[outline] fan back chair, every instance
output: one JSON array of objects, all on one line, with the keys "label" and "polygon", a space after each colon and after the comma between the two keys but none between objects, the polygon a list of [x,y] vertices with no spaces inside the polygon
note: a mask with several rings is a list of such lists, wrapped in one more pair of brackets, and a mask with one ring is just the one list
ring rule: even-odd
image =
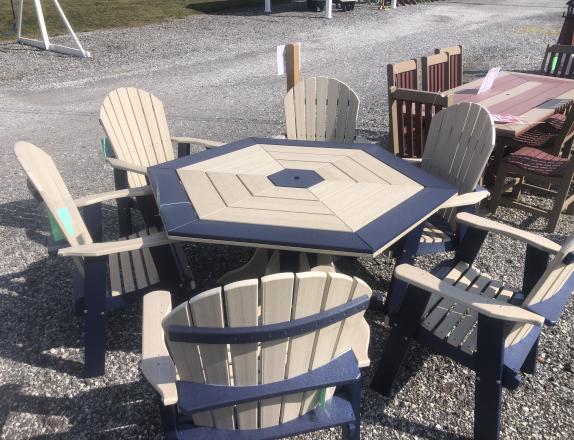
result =
[{"label": "fan back chair", "polygon": [[[170,137],[167,120],[162,102],[152,94],[140,89],[129,87],[115,89],[106,96],[100,110],[100,122],[109,141],[105,147],[110,147],[113,157],[107,157],[108,163],[113,167],[116,189],[134,188],[147,185],[147,167],[175,159],[172,142],[178,142],[178,156],[190,155],[190,145],[195,144],[210,148],[222,145],[218,142],[188,137]],[[148,226],[161,225],[153,197],[137,197],[137,203]],[[118,211],[120,223],[120,231],[124,234],[131,232],[131,220],[130,209],[133,205],[128,198],[118,202]]]},{"label": "fan back chair", "polygon": [[290,139],[320,141],[333,141],[345,143],[352,143],[355,138],[356,123],[360,101],[356,93],[348,86],[337,79],[322,77],[312,77],[298,82],[289,90],[284,99],[284,108],[286,120],[287,138]]},{"label": "fan back chair", "polygon": [[[15,146],[15,153],[28,178],[43,201],[49,213],[56,241],[54,247],[61,256],[72,257],[75,264],[74,287],[76,312],[85,316],[85,370],[87,377],[104,374],[106,342],[106,313],[138,301],[145,293],[158,288],[168,288],[175,292],[185,291],[182,278],[183,264],[175,257],[165,233],[151,228],[117,241],[95,243],[102,239],[101,202],[116,200],[122,197],[142,196],[151,194],[151,188],[147,186],[88,196],[73,200],[51,157],[39,148],[27,142],[18,142]],[[85,222],[78,208],[83,208]]]},{"label": "fan back chair", "polygon": [[[275,438],[342,425],[345,438],[358,439],[360,427],[360,367],[368,365],[368,326],[362,317],[372,291],[363,281],[340,274],[315,271],[298,273],[277,273],[258,279],[243,280],[207,291],[172,309],[168,292],[160,291],[145,295],[144,307],[142,366],[143,374],[161,396],[161,413],[168,438],[221,439],[254,439]],[[358,330],[367,326],[366,335]]]},{"label": "fan back chair", "polygon": [[[372,387],[386,396],[390,394],[411,340],[414,339],[428,346],[437,353],[446,356],[476,372],[475,395],[474,439],[498,439],[500,426],[502,387],[514,390],[522,381],[522,372],[535,373],[538,342],[543,324],[555,325],[574,290],[574,235],[562,246],[540,236],[467,213],[459,213],[458,222],[469,228],[457,249],[454,259],[442,262],[430,273],[409,265],[398,266],[394,275],[410,286],[397,314],[391,316],[391,332],[375,374]],[[521,291],[514,291],[472,265],[488,232],[500,234],[527,244],[523,284]],[[549,255],[555,256],[549,264]]]}]

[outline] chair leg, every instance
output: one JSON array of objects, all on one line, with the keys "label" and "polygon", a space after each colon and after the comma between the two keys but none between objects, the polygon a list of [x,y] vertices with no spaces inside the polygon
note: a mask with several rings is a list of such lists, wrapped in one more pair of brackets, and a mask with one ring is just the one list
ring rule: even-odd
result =
[{"label": "chair leg", "polygon": [[498,168],[489,206],[489,209],[495,214],[497,208],[500,203],[504,187],[505,180],[508,173],[508,168],[504,163],[500,163]]},{"label": "chair leg", "polygon": [[371,384],[371,388],[381,394],[389,396],[411,341],[415,334],[421,318],[430,297],[429,293],[412,285],[409,286],[398,312],[391,319],[391,332],[378,364]]},{"label": "chair leg", "polygon": [[547,229],[548,232],[554,232],[556,228],[561,213],[568,195],[570,185],[571,181],[571,177],[567,179],[566,178],[561,181],[559,189],[553,203],[553,205],[548,222]]},{"label": "chair leg", "polygon": [[530,374],[535,374],[536,372],[538,349],[538,344],[539,340],[537,339],[535,343],[532,347],[522,367],[521,366],[521,371]]},{"label": "chair leg", "polygon": [[85,376],[92,377],[103,375],[105,371],[106,329],[106,319],[105,315],[106,295],[107,257],[85,258],[84,291],[85,317]]},{"label": "chair leg", "polygon": [[504,343],[504,321],[479,315],[477,334],[475,401],[474,439],[479,440],[490,440],[499,438],[500,428],[503,365]]},{"label": "chair leg", "polygon": [[177,404],[165,406],[161,401],[160,404],[160,412],[162,423],[163,428],[166,440],[177,439]]},{"label": "chair leg", "polygon": [[354,414],[355,415],[355,419],[354,423],[350,423],[343,426],[343,432],[342,438],[345,440],[360,440],[361,410],[361,388],[362,380],[360,379],[350,387],[350,396]]},{"label": "chair leg", "polygon": [[125,237],[129,236],[133,231],[132,226],[132,222],[130,206],[130,200],[126,198],[122,198],[117,200],[117,207],[119,227],[119,232],[120,236]]}]

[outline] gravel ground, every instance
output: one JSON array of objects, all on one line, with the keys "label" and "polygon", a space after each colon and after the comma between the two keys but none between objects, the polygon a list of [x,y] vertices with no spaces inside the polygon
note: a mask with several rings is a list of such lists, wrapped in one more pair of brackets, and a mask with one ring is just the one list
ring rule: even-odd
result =
[{"label": "gravel ground", "polygon": [[[81,34],[80,39],[95,58],[83,61],[10,44],[0,44],[0,152],[3,162],[0,173],[5,188],[0,197],[0,327],[0,433],[6,439],[161,438],[156,398],[139,372],[141,307],[134,307],[109,316],[109,347],[106,376],[95,379],[82,379],[82,321],[72,316],[69,261],[48,257],[44,245],[47,233],[46,221],[26,191],[24,176],[14,158],[12,146],[17,139],[28,140],[47,150],[53,157],[74,196],[112,189],[112,171],[104,165],[97,139],[102,135],[96,115],[106,93],[119,86],[132,85],[151,91],[164,101],[172,134],[191,135],[228,141],[252,135],[269,136],[281,132],[284,78],[275,76],[275,45],[301,40],[303,76],[330,75],[349,83],[362,99],[358,134],[385,143],[387,129],[385,64],[431,53],[435,47],[464,44],[467,81],[498,64],[504,69],[535,70],[539,65],[546,43],[555,41],[562,19],[563,1],[490,1],[437,2],[382,12],[360,3],[353,13],[336,13],[330,22],[304,9],[303,2],[278,4],[273,15],[263,15],[260,7],[232,10],[134,29],[118,29]],[[363,438],[455,438],[472,436],[473,373],[414,344],[401,379],[401,388],[392,400],[385,399],[365,388],[363,396]],[[545,330],[541,345],[539,374],[528,377],[517,391],[504,393],[502,438],[574,438],[573,395],[574,310],[570,303],[559,325]],[[480,268],[519,287],[525,248],[510,240],[490,236],[477,263]],[[249,253],[239,248],[192,246],[189,255],[200,283],[244,262]],[[382,257],[376,259],[342,260],[341,271],[362,277],[375,288],[386,290],[393,262]],[[388,331],[379,312],[367,312],[372,331],[371,360],[378,361]],[[542,231],[545,223],[513,210],[498,209],[498,219],[534,231]],[[574,230],[572,216],[564,216],[555,234],[545,234],[561,243]],[[108,235],[113,238],[115,217],[112,205],[105,206]],[[419,265],[429,268],[446,255],[420,258]],[[339,438],[338,431],[327,431],[307,438]],[[366,384],[373,373],[368,368]]]}]

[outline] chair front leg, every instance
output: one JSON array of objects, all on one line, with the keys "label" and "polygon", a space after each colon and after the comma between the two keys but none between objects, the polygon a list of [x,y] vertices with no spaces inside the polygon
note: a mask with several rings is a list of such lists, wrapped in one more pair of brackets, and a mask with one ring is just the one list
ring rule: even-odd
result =
[{"label": "chair front leg", "polygon": [[85,344],[85,373],[87,377],[93,377],[103,375],[105,371],[106,327],[105,307],[106,303],[107,271],[107,256],[101,257],[85,258],[84,289],[85,323],[84,346]]},{"label": "chair front leg", "polygon": [[[129,198],[122,198],[117,200],[117,207],[120,236],[125,237],[129,236],[133,231],[132,225],[131,210],[130,211],[132,200]],[[116,190],[129,188],[127,176],[127,172],[123,170],[114,169],[114,178]]]},{"label": "chair front leg", "polygon": [[362,378],[359,378],[356,382],[349,386],[349,395],[355,418],[354,424],[353,422],[343,426],[342,433],[342,438],[345,440],[360,440],[361,410],[361,394]]},{"label": "chair front leg", "polygon": [[504,321],[479,314],[477,333],[476,367],[475,402],[474,437],[477,440],[490,440],[499,438],[500,430],[502,385],[504,348]]},{"label": "chair front leg", "polygon": [[[397,255],[395,267],[401,264],[412,264],[416,256],[424,227],[424,222],[408,233],[402,242],[397,253]],[[389,316],[398,311],[404,298],[407,287],[406,283],[393,277],[390,284],[389,291],[384,306],[385,313]]]},{"label": "chair front leg", "polygon": [[389,396],[411,341],[414,337],[418,326],[427,304],[430,297],[429,293],[417,287],[409,285],[399,311],[391,319],[391,331],[387,343],[384,348],[371,384],[372,389],[385,396]]}]

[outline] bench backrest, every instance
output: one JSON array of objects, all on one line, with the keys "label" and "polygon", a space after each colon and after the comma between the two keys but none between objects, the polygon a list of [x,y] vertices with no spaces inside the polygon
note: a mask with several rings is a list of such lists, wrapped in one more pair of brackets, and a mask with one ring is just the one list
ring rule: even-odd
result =
[{"label": "bench backrest", "polygon": [[51,216],[51,222],[55,222],[61,233],[71,246],[89,244],[93,242],[88,230],[62,178],[51,157],[41,149],[31,143],[19,141],[15,145],[14,150],[18,160],[28,177],[43,200]]},{"label": "bench backrest", "polygon": [[564,45],[548,45],[544,56],[541,68],[541,73],[546,76],[549,76],[574,79],[574,46]]},{"label": "bench backrest", "polygon": [[334,78],[318,77],[312,77],[299,82],[289,90],[284,99],[284,108],[286,121],[287,137],[289,139],[327,141],[350,143],[354,142],[356,124],[359,106],[359,99],[357,95],[349,86]]},{"label": "bench backrest", "polygon": [[[174,154],[163,104],[157,97],[143,90],[131,87],[126,88],[118,88],[107,95],[100,109],[100,122],[111,143],[114,154],[118,159],[141,166],[151,166],[174,159]],[[139,187],[147,184],[145,176],[139,174],[128,172],[127,175],[129,187]]]},{"label": "bench backrest", "polygon": [[444,108],[452,105],[453,96],[446,96],[435,93],[391,87],[389,98],[389,110],[391,118],[391,136],[394,153],[402,157],[422,157],[433,117]]},{"label": "bench backrest", "polygon": [[422,79],[422,90],[432,92],[444,92],[450,88],[450,70],[449,55],[446,53],[441,53],[428,56],[422,57],[421,61]]},{"label": "bench backrest", "polygon": [[459,86],[463,84],[463,46],[461,45],[454,46],[445,48],[439,48],[435,49],[435,54],[447,53],[449,57],[449,64],[450,68],[449,73],[449,88],[451,89]]},{"label": "bench backrest", "polygon": [[[198,327],[245,327],[277,324],[311,316],[366,295],[371,296],[371,290],[362,280],[337,273],[312,272],[272,274],[262,278],[240,281],[209,290],[174,308],[162,323],[166,336],[167,347],[175,364],[180,380],[201,383],[239,386],[272,383],[300,375],[324,365],[350,349],[356,326],[362,322],[362,312],[318,330],[294,337],[270,341],[238,344],[198,344],[172,341],[170,337],[169,327],[175,325]],[[319,390],[250,402],[193,415],[194,424],[231,429],[253,429],[273,426],[292,420],[314,408],[319,400]],[[333,391],[328,389],[325,393],[325,400],[329,399]]]}]

